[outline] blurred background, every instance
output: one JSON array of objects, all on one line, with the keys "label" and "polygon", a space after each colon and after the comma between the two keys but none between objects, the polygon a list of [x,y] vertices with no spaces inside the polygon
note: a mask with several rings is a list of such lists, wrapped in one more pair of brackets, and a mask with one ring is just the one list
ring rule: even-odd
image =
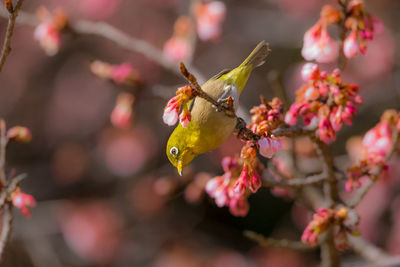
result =
[{"label": "blurred background", "polygon": [[[113,266],[198,267],[245,266],[315,266],[319,260],[318,251],[304,252],[261,247],[243,236],[243,230],[251,230],[264,235],[298,240],[310,216],[300,203],[294,203],[286,193],[272,192],[265,188],[250,197],[250,213],[244,218],[231,216],[227,208],[220,208],[202,191],[208,179],[223,172],[220,163],[223,156],[239,154],[242,143],[233,136],[221,147],[196,159],[180,177],[165,155],[166,140],[173,129],[162,122],[163,107],[178,87],[185,84],[184,79],[140,54],[125,50],[111,41],[92,35],[62,35],[62,43],[57,55],[47,56],[33,36],[33,27],[17,24],[12,44],[13,50],[0,76],[0,114],[9,126],[24,125],[32,131],[33,140],[29,145],[12,143],[8,146],[8,168],[28,175],[21,185],[23,191],[33,195],[38,202],[30,219],[24,218],[18,210],[14,211],[14,227],[2,266],[12,267]],[[300,68],[304,62],[300,53],[304,32],[316,22],[322,5],[336,1],[306,0],[225,0],[225,16],[221,19],[220,32],[211,38],[193,38],[191,44],[193,59],[185,58],[205,77],[210,77],[223,69],[237,66],[261,40],[269,41],[272,51],[267,62],[252,74],[241,100],[245,112],[258,103],[260,93],[270,100],[275,94],[268,77],[269,71],[277,71],[291,100],[301,83]],[[353,135],[361,135],[378,122],[382,111],[388,108],[400,109],[400,25],[399,21],[400,1],[393,0],[366,1],[367,8],[384,22],[384,31],[369,43],[367,55],[357,57],[349,62],[344,73],[344,81],[360,84],[364,102],[351,127],[347,126],[341,131],[333,149],[345,171],[346,140]],[[167,54],[166,42],[174,35],[174,24],[178,17],[191,14],[191,2],[186,0],[43,0],[25,1],[22,10],[34,14],[41,4],[51,11],[60,7],[73,24],[76,20],[105,21],[131,36],[148,42]],[[393,164],[388,179],[378,182],[358,208],[361,218],[361,230],[364,237],[392,253],[400,253],[400,174],[399,164]],[[98,78],[90,72],[90,65],[95,59],[113,64],[130,63],[137,72],[142,83],[132,89]],[[140,90],[129,127],[120,128],[111,125],[110,116],[121,90],[135,93]],[[344,264],[348,266],[365,266],[355,254],[345,253]],[[1,39],[8,23],[6,19],[0,18]],[[323,69],[332,70],[334,65],[322,65]]]}]

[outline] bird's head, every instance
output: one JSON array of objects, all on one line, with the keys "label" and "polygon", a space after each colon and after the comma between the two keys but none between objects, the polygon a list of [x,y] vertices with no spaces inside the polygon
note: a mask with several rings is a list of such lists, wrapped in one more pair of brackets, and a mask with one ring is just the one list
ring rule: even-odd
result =
[{"label": "bird's head", "polygon": [[168,141],[166,151],[167,156],[171,163],[177,168],[179,175],[182,175],[183,168],[187,165],[193,160],[196,155],[193,151],[191,147],[189,147],[187,142],[186,142],[184,138],[180,138],[179,134],[174,131],[171,135]]}]

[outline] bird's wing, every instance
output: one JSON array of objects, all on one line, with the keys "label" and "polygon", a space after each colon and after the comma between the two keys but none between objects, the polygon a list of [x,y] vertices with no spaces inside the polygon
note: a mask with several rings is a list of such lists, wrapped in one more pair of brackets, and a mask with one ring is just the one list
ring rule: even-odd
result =
[{"label": "bird's wing", "polygon": [[221,76],[230,72],[232,70],[230,69],[223,69],[223,70],[219,72],[219,73],[215,75],[211,78],[209,79],[212,80],[216,80],[221,77]]}]

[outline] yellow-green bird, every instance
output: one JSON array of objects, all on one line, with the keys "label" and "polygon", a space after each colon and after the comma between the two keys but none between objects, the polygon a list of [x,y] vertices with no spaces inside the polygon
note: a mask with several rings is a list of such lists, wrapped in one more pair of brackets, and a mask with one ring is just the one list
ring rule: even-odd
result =
[{"label": "yellow-green bird", "polygon": [[[177,169],[180,175],[182,175],[183,168],[187,165],[198,155],[205,153],[218,147],[234,130],[237,122],[235,118],[226,116],[224,112],[219,112],[210,102],[198,97],[194,101],[191,110],[191,121],[185,129],[180,123],[175,129],[168,140],[166,151],[168,157],[170,161]],[[205,92],[215,99],[221,100],[231,96],[233,100],[235,111],[237,106],[240,95],[244,88],[253,68],[257,67],[263,64],[269,53],[269,48],[266,42],[262,41],[257,46],[243,62],[240,66],[232,70],[225,70],[211,78],[201,86]]]}]

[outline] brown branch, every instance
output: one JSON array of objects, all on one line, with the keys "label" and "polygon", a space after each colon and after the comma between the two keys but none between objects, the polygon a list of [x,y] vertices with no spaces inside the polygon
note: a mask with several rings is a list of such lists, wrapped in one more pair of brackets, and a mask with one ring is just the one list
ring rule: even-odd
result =
[{"label": "brown branch", "polygon": [[381,249],[368,242],[360,237],[355,237],[351,235],[348,235],[350,245],[354,250],[356,252],[360,255],[365,259],[381,267],[388,266],[396,267],[394,266],[400,266],[400,256],[392,256],[387,254]]},{"label": "brown branch", "polygon": [[[81,35],[96,35],[105,38],[130,51],[139,53],[156,63],[162,67],[178,76],[181,74],[178,69],[178,64],[165,57],[162,51],[146,41],[135,38],[123,32],[115,27],[103,22],[95,22],[83,20],[78,20],[69,24],[69,29],[74,33]],[[23,24],[36,27],[40,23],[38,19],[36,19],[34,15],[20,11],[20,15],[17,22]],[[204,78],[196,68],[190,65],[191,70],[193,71],[201,82],[205,81]],[[0,16],[5,17],[4,7],[0,14]]]},{"label": "brown branch", "polygon": [[13,216],[12,218],[12,208],[11,203],[5,203],[7,204],[3,207],[2,220],[2,225],[0,237],[0,262],[2,261],[5,250],[5,248],[9,239],[11,230]]},{"label": "brown branch", "polygon": [[339,196],[338,192],[337,179],[335,172],[335,168],[332,154],[331,154],[329,146],[324,143],[318,138],[312,138],[312,139],[316,146],[317,152],[323,163],[323,171],[328,177],[328,183],[326,183],[324,189],[327,200],[330,202],[329,205],[331,207],[339,201]]},{"label": "brown branch", "polygon": [[327,178],[326,174],[325,173],[321,173],[304,178],[295,178],[287,180],[277,181],[274,179],[270,177],[264,177],[263,186],[268,187],[273,187],[277,186],[284,187],[302,187],[310,185],[312,185],[324,182]]},{"label": "brown branch", "polygon": [[4,120],[2,119],[0,119],[0,188],[2,188],[7,185],[5,170],[5,162],[6,152],[6,148],[8,141],[7,135],[6,132],[6,125]]},{"label": "brown branch", "polygon": [[313,131],[306,130],[300,127],[293,126],[295,127],[281,127],[276,129],[272,131],[272,135],[278,137],[284,136],[287,137],[307,136],[311,136],[313,135]]},{"label": "brown branch", "polygon": [[323,240],[320,245],[321,249],[321,253],[320,251],[321,257],[321,267],[337,267],[340,265],[340,261],[338,253],[335,246],[334,239],[333,230],[333,226],[331,226],[326,232]]},{"label": "brown branch", "polygon": [[315,248],[316,247],[311,247],[301,242],[297,241],[292,241],[285,239],[281,239],[267,238],[259,234],[252,231],[246,231],[248,230],[244,231],[244,235],[248,238],[256,242],[261,246],[268,247],[285,248],[297,250],[314,250]]},{"label": "brown branch", "polygon": [[15,7],[12,12],[9,13],[8,18],[8,24],[4,41],[0,56],[0,73],[5,63],[8,56],[11,52],[11,42],[14,31],[14,30],[16,19],[24,1],[25,0],[18,0],[18,1]]}]

